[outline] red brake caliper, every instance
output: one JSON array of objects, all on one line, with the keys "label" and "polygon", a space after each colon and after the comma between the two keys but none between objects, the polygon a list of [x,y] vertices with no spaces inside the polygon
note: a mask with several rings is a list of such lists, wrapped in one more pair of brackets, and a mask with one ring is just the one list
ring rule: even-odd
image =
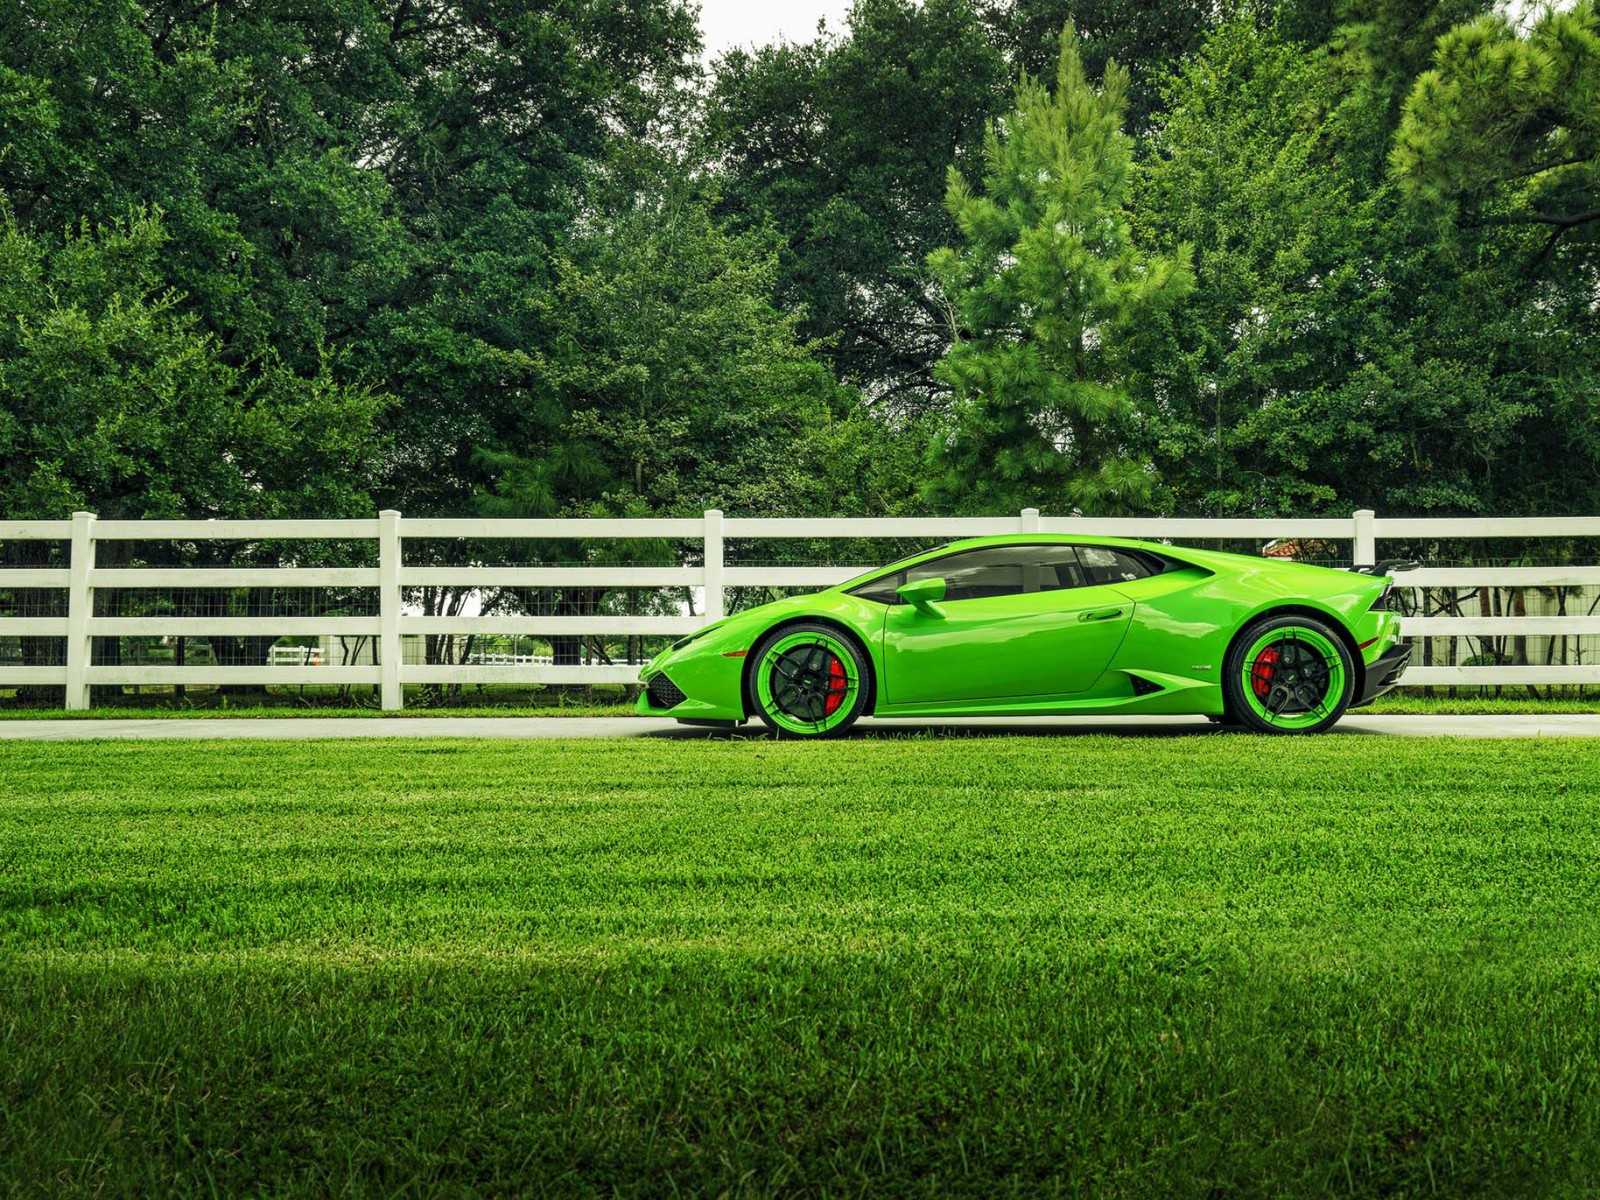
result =
[{"label": "red brake caliper", "polygon": [[1255,695],[1259,698],[1265,698],[1270,691],[1275,670],[1275,665],[1280,655],[1275,647],[1269,646],[1258,655],[1252,667],[1252,685]]},{"label": "red brake caliper", "polygon": [[837,656],[830,656],[828,690],[825,702],[825,716],[832,716],[842,704],[849,687],[849,681],[842,661]]}]

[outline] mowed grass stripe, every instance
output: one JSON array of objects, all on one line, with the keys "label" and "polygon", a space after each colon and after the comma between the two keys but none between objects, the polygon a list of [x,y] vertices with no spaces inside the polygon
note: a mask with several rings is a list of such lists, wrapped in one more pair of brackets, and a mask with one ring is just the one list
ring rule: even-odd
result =
[{"label": "mowed grass stripe", "polygon": [[[320,743],[304,748],[203,743],[173,751],[114,743],[90,750],[44,745],[5,755],[16,783],[0,810],[0,893],[14,917],[0,933],[0,946],[16,949],[228,949],[305,940],[410,945],[422,934],[462,947],[522,946],[629,933],[659,944],[690,927],[695,939],[782,930],[801,938],[867,929],[988,940],[993,921],[1025,916],[1062,929],[1104,918],[1227,919],[1234,933],[1270,925],[1347,926],[1352,915],[1444,921],[1578,918],[1595,909],[1600,759],[1580,743],[1383,743],[1379,756],[1348,742],[1091,738],[886,741],[822,747],[745,744],[379,745]],[[383,917],[406,917],[404,929],[382,934]],[[248,929],[216,914],[249,915]]]},{"label": "mowed grass stripe", "polygon": [[1044,737],[874,738],[820,746],[751,742],[5,743],[0,754],[0,1188],[17,1192],[298,1191],[376,1194],[920,1192],[926,1194],[1592,1194],[1600,1185],[1600,754],[1584,741]]}]

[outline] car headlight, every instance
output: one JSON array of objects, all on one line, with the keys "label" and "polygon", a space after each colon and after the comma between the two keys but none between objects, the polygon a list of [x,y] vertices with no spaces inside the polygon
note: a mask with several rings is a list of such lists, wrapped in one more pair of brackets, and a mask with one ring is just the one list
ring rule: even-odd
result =
[{"label": "car headlight", "polygon": [[720,622],[708,625],[685,636],[673,642],[669,648],[674,651],[679,650],[710,633],[720,625]]}]

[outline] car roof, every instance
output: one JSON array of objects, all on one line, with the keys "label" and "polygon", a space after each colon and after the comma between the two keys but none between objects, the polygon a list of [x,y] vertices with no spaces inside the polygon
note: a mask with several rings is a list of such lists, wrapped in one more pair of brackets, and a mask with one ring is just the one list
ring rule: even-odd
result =
[{"label": "car roof", "polygon": [[1010,545],[1046,545],[1051,544],[1094,545],[1118,548],[1141,549],[1159,553],[1169,553],[1176,548],[1147,540],[1099,535],[1042,532],[1008,534],[984,535],[955,540],[914,555],[905,556],[901,561],[908,562],[915,558],[947,554],[969,550]]},{"label": "car roof", "polygon": [[1156,548],[1160,544],[1138,539],[1099,535],[1080,534],[1067,532],[1038,532],[976,536],[947,543],[937,549],[948,551],[992,545],[1023,544],[1085,544]]}]

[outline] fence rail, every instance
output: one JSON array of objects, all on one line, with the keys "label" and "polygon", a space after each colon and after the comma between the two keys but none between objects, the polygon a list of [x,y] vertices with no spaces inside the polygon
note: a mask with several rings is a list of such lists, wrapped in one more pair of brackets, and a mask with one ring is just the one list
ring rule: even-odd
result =
[{"label": "fence rail", "polygon": [[[727,587],[827,587],[871,567],[727,565],[725,542],[788,539],[945,539],[999,533],[1071,533],[1165,539],[1315,539],[1350,543],[1352,565],[1372,565],[1382,540],[1539,538],[1600,539],[1600,518],[1385,519],[1363,509],[1347,518],[1218,520],[1045,517],[1030,508],[1015,516],[963,518],[729,519],[712,510],[701,519],[549,520],[410,519],[388,510],[375,519],[292,521],[101,520],[79,512],[69,521],[0,521],[0,542],[68,542],[67,567],[0,568],[0,592],[65,593],[51,614],[0,616],[0,639],[65,639],[62,662],[0,666],[0,686],[61,685],[68,709],[86,708],[93,685],[367,684],[379,687],[382,708],[399,709],[406,684],[630,683],[638,664],[497,661],[405,663],[401,639],[421,637],[661,637],[681,635],[723,615]],[[621,615],[421,614],[407,610],[407,589],[487,590],[509,588],[682,589],[704,595],[700,613]],[[95,591],[211,588],[369,589],[373,594],[372,615],[95,616]],[[578,566],[406,565],[405,542],[452,539],[514,544],[535,539],[591,543],[666,539],[701,543],[699,566]],[[367,663],[286,662],[261,650],[261,663],[190,665],[95,663],[94,638],[275,638],[310,635],[360,639],[373,648]],[[377,566],[192,567],[96,566],[97,544],[122,542],[375,542]],[[1600,615],[1517,612],[1406,616],[1402,632],[1416,638],[1492,637],[1502,639],[1600,637]],[[1427,589],[1600,588],[1600,566],[1427,567],[1398,576],[1396,585],[1416,595]],[[1583,662],[1417,665],[1406,675],[1407,684],[1548,685],[1600,683],[1600,662]]]}]

